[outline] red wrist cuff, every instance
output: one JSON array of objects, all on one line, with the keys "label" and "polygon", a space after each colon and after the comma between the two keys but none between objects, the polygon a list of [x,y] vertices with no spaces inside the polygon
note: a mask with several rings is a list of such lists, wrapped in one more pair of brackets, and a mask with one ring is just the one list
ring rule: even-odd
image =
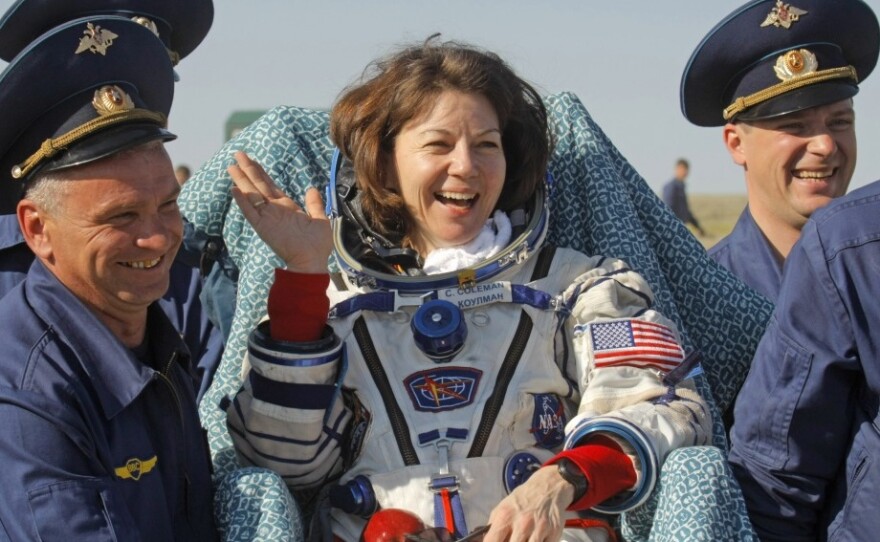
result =
[{"label": "red wrist cuff", "polygon": [[576,464],[585,475],[588,481],[587,491],[581,498],[571,504],[568,509],[573,511],[589,509],[599,504],[621,492],[630,488],[636,483],[637,477],[632,461],[612,439],[598,435],[582,446],[561,452],[546,464],[552,464],[564,457]]},{"label": "red wrist cuff", "polygon": [[274,283],[270,289],[268,301],[268,312],[270,319],[270,334],[273,339],[291,342],[307,342],[319,339],[326,323],[329,309],[329,300],[326,294],[326,290],[329,284],[329,274],[310,274],[298,273],[276,268]]}]

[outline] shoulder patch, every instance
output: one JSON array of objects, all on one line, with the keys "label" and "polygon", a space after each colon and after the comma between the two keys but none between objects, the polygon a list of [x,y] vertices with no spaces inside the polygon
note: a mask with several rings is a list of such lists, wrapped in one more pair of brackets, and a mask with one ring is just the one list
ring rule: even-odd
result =
[{"label": "shoulder patch", "polygon": [[684,358],[684,353],[671,329],[661,324],[633,319],[593,323],[588,325],[595,364],[596,368],[626,366],[659,370],[665,373],[680,365]]}]

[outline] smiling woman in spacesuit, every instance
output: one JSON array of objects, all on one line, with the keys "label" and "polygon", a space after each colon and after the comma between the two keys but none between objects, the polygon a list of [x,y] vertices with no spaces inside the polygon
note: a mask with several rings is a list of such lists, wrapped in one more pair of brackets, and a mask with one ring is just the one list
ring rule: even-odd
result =
[{"label": "smiling woman in spacesuit", "polygon": [[[546,112],[537,93],[494,54],[458,44],[428,40],[377,62],[365,80],[345,91],[331,112],[331,137],[340,150],[334,158],[327,214],[317,189],[308,190],[302,209],[275,186],[260,166],[239,152],[231,169],[234,198],[258,234],[283,261],[269,295],[269,318],[250,334],[245,384],[228,408],[230,430],[242,461],[275,469],[299,497],[317,494],[319,505],[331,508],[326,534],[356,541],[376,509],[400,508],[410,511],[426,524],[446,528],[457,538],[482,525],[492,524],[483,540],[604,540],[614,535],[597,521],[577,519],[576,510],[624,511],[643,503],[654,487],[660,464],[673,448],[707,442],[711,431],[708,410],[686,376],[691,370],[673,324],[651,308],[653,295],[644,280],[623,262],[547,245],[546,168],[551,149]],[[326,261],[333,251],[343,273],[329,276]]]}]

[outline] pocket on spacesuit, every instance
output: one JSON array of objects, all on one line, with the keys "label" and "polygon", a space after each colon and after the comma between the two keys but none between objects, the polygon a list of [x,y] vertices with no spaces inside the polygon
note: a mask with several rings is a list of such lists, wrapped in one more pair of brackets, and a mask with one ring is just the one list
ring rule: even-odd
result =
[{"label": "pocket on spacesuit", "polygon": [[33,490],[28,493],[29,501],[37,531],[41,540],[70,542],[79,541],[117,541],[122,535],[127,540],[139,540],[126,507],[115,501],[112,493],[103,481],[96,479],[61,482]]}]

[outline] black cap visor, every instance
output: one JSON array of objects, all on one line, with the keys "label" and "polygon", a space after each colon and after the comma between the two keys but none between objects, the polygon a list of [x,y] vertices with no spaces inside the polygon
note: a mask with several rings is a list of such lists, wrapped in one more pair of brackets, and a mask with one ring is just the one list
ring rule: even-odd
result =
[{"label": "black cap visor", "polygon": [[[97,133],[75,143],[56,158],[40,164],[29,176],[31,180],[41,173],[58,171],[93,162],[108,157],[125,150],[157,140],[165,142],[176,139],[176,135],[154,124],[146,123],[128,123]],[[15,214],[18,201],[22,196],[29,181],[25,183],[15,182],[0,183],[0,214]]]},{"label": "black cap visor", "polygon": [[151,123],[134,123],[130,122],[107,129],[87,137],[71,145],[67,150],[38,168],[35,172],[44,172],[57,171],[93,162],[113,155],[117,153],[155,140],[166,141],[176,139],[176,135],[163,128]]},{"label": "black cap visor", "polygon": [[743,121],[754,121],[771,119],[806,109],[830,104],[851,98],[858,92],[858,87],[855,83],[846,81],[828,81],[797,89],[755,105],[736,115],[730,122]]}]

